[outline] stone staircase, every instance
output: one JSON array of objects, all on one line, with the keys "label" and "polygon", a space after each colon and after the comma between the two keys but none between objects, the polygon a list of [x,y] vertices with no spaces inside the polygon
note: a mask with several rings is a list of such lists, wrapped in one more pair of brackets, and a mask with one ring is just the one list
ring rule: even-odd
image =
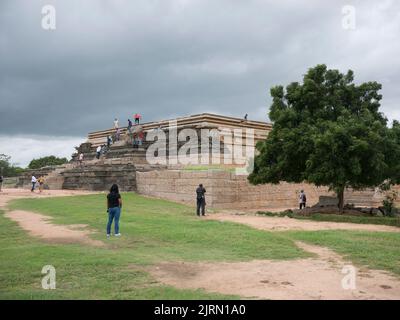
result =
[{"label": "stone staircase", "polygon": [[72,163],[67,163],[69,164],[62,165],[57,167],[52,171],[48,173],[45,177],[45,188],[48,189],[56,190],[58,189],[62,189],[64,181],[63,173],[67,170],[73,169],[76,166]]}]

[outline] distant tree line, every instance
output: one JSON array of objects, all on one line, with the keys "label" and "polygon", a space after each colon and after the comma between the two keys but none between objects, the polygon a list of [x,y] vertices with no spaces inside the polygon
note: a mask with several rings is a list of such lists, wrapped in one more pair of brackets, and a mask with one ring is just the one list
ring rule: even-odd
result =
[{"label": "distant tree line", "polygon": [[37,169],[48,166],[60,165],[64,164],[68,162],[67,158],[59,158],[52,155],[50,156],[48,156],[37,159],[33,159],[30,163],[29,162],[28,169]]},{"label": "distant tree line", "polygon": [[20,167],[15,165],[11,161],[11,157],[4,154],[0,154],[0,175],[5,177],[9,177],[16,176],[22,173],[27,169],[38,169],[43,167],[56,165],[60,165],[64,164],[68,162],[67,158],[59,158],[53,155],[39,158],[31,161],[26,169]]},{"label": "distant tree line", "polygon": [[24,171],[24,169],[20,167],[14,165],[10,162],[11,158],[10,156],[4,154],[0,154],[0,175],[7,177],[17,176],[19,174]]}]

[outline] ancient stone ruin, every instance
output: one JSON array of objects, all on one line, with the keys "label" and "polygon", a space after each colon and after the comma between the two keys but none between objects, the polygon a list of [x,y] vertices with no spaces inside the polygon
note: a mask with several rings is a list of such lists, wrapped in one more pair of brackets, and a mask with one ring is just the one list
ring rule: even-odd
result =
[{"label": "ancient stone ruin", "polygon": [[[215,208],[256,209],[262,208],[275,209],[296,208],[300,190],[305,190],[310,206],[318,203],[320,196],[333,196],[327,189],[308,184],[297,184],[281,183],[277,185],[250,185],[246,178],[257,142],[265,139],[272,126],[268,123],[204,113],[175,119],[144,123],[130,128],[120,128],[118,141],[115,128],[88,133],[87,141],[79,146],[70,163],[61,166],[49,167],[31,171],[20,177],[18,184],[21,187],[30,185],[31,174],[45,176],[46,188],[53,189],[77,189],[107,191],[113,183],[117,183],[122,191],[134,191],[142,194],[191,204],[194,202],[195,190],[200,182],[207,188],[207,205]],[[382,201],[382,195],[374,189],[360,192],[346,191],[346,202],[359,206],[379,206]],[[142,144],[134,146],[134,142],[137,137],[142,137]],[[96,148],[103,146],[99,159],[96,158]],[[84,157],[83,163],[79,164],[78,157],[82,153]],[[114,142],[107,147],[107,137]]]}]

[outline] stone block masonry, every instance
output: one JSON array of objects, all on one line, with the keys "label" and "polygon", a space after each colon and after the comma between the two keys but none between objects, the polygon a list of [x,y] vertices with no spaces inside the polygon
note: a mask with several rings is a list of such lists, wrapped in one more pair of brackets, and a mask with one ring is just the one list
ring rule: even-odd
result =
[{"label": "stone block masonry", "polygon": [[121,191],[136,191],[136,168],[132,165],[121,165],[104,164],[100,165],[93,165],[81,168],[79,167],[63,172],[64,181],[62,187],[64,189],[78,189],[98,191],[105,191],[109,190],[112,184],[117,183],[119,186]]},{"label": "stone block masonry", "polygon": [[195,190],[199,183],[203,184],[207,190],[206,199],[208,206],[219,209],[274,209],[297,208],[298,204],[298,195],[301,189],[304,189],[307,195],[309,206],[317,203],[320,195],[332,195],[327,188],[319,187],[308,184],[291,184],[283,182],[277,185],[270,184],[254,186],[249,183],[246,176],[238,176],[231,172],[220,170],[195,171],[179,170],[156,170],[145,172],[137,172],[136,176],[137,188],[137,193],[185,203],[194,205],[195,199]]}]

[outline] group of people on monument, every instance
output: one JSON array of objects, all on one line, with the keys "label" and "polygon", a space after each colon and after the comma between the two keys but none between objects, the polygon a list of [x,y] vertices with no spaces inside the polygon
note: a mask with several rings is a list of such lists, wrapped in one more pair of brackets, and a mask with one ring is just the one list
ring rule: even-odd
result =
[{"label": "group of people on monument", "polygon": [[[140,114],[136,113],[133,117],[134,121],[134,125],[131,119],[128,119],[127,134],[130,138],[130,142],[134,148],[142,145],[144,138],[144,132],[142,126],[140,126],[140,121],[142,117]],[[107,135],[106,140],[106,144],[100,145],[96,148],[96,159],[98,159],[109,150],[112,144],[121,140],[121,130],[118,118],[115,118],[113,124],[114,134],[110,135]],[[82,162],[78,160],[80,163]]]}]

